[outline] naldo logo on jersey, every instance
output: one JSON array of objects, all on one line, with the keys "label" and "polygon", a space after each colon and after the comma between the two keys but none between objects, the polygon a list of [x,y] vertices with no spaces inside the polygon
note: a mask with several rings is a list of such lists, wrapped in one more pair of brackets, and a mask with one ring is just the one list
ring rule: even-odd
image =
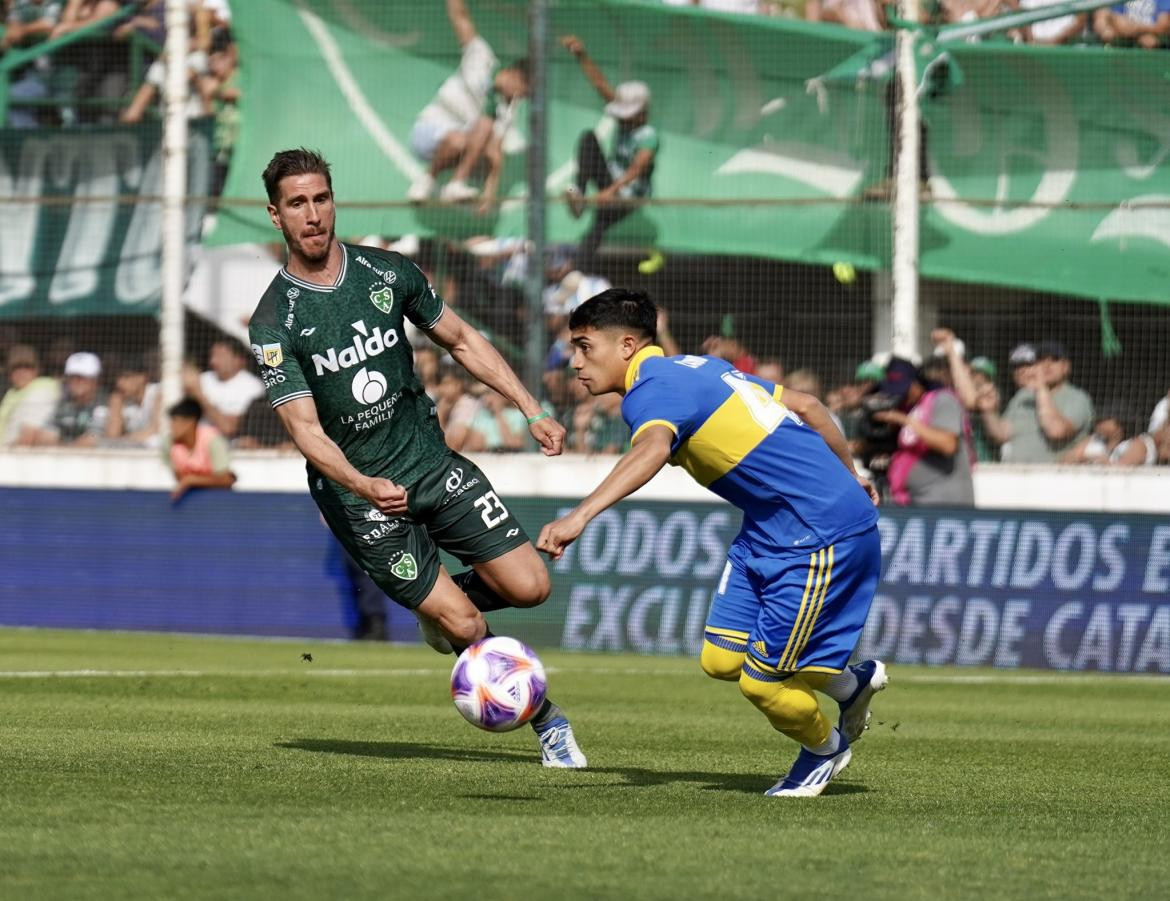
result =
[{"label": "naldo logo on jersey", "polygon": [[[317,376],[323,376],[326,371],[335,372],[356,366],[398,344],[399,337],[395,329],[390,329],[385,332],[377,326],[370,332],[362,319],[351,324],[356,333],[353,338],[352,343],[340,349],[330,348],[325,355],[313,353],[312,360]],[[385,379],[382,377],[382,392],[385,392]],[[358,396],[355,380],[354,394]]]}]

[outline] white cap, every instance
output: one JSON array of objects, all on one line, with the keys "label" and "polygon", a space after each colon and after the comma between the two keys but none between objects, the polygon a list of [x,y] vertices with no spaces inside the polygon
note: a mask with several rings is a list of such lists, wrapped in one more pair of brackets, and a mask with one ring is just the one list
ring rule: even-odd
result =
[{"label": "white cap", "polygon": [[618,119],[623,120],[631,118],[643,111],[650,101],[651,96],[649,87],[642,81],[628,81],[618,85],[615,91],[614,99],[606,105],[604,109],[605,113]]},{"label": "white cap", "polygon": [[100,376],[102,369],[100,359],[96,354],[88,352],[77,352],[67,358],[64,368],[64,375],[69,376],[78,376],[95,379]]}]

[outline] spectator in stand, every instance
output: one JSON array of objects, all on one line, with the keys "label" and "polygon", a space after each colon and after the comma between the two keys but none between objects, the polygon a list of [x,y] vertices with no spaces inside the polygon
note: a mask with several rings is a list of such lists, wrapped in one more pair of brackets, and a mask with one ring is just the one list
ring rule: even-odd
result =
[{"label": "spectator in stand", "polygon": [[[618,126],[611,154],[607,158],[593,130],[583,131],[578,140],[576,181],[565,193],[570,215],[579,219],[586,209],[585,195],[591,182],[597,188],[594,198],[595,211],[592,225],[581,241],[578,258],[586,266],[591,266],[606,231],[638,208],[631,201],[649,197],[652,192],[652,180],[660,145],[659,133],[649,122],[650,88],[642,81],[625,81],[613,88],[587,53],[584,44],[574,34],[561,37],[561,43],[577,60],[587,80],[606,103],[605,113],[617,120]],[[650,259],[643,261],[638,268],[647,274],[661,268],[662,255],[655,252]]]},{"label": "spectator in stand", "polygon": [[248,371],[249,357],[242,344],[234,339],[224,338],[212,343],[209,354],[209,370],[200,374],[192,365],[184,369],[184,391],[201,405],[202,413],[217,430],[229,439],[237,434],[241,417],[254,400],[264,395],[263,385],[259,378]]},{"label": "spectator in stand", "polygon": [[95,447],[104,435],[108,409],[99,382],[102,369],[100,360],[95,353],[79,352],[69,357],[64,366],[64,392],[59,400],[48,425],[39,429],[25,428],[16,443],[27,446]]},{"label": "spectator in stand", "polygon": [[855,30],[874,32],[884,31],[885,25],[884,10],[873,0],[808,0],[805,6],[805,16],[806,20],[839,24]]},{"label": "spectator in stand", "polygon": [[253,401],[241,417],[236,435],[231,443],[233,447],[246,450],[264,449],[273,450],[295,450],[296,448],[283,424],[266,397],[262,396]]},{"label": "spectator in stand", "polygon": [[703,354],[717,357],[731,363],[733,367],[746,374],[755,374],[757,362],[746,346],[735,337],[720,335],[710,335],[702,342],[701,349]]},{"label": "spectator in stand", "polygon": [[902,505],[941,506],[974,506],[972,473],[973,451],[967,414],[953,390],[928,381],[918,367],[906,359],[892,357],[887,366],[885,377],[879,387],[880,394],[899,401],[896,408],[873,413],[873,419],[899,427],[897,447],[892,456],[887,476],[891,493],[895,502]]},{"label": "spectator in stand", "polygon": [[49,425],[60,396],[60,385],[55,379],[41,374],[39,357],[34,347],[24,344],[13,344],[7,352],[6,369],[9,387],[0,401],[0,447],[6,447],[17,443],[23,432],[35,433]]},{"label": "spectator in stand", "polygon": [[142,32],[147,20],[155,27],[148,35],[162,44],[162,0],[140,0],[136,3],[129,0],[69,0],[52,37],[56,38],[103,20],[127,7],[137,6],[136,14],[116,27],[113,32],[74,44],[68,56],[68,65],[76,76],[71,93],[79,101],[109,101],[110,105],[83,103],[62,110],[66,123],[109,124],[117,120],[115,101],[121,100],[130,86],[130,61],[126,37],[135,32]]},{"label": "spectator in stand", "polygon": [[1170,391],[1166,396],[1160,399],[1152,411],[1147,429],[1150,434],[1155,434],[1166,428],[1170,423]]},{"label": "spectator in stand", "polygon": [[436,404],[437,416],[447,444],[453,451],[460,451],[465,445],[468,439],[471,425],[478,411],[478,401],[467,391],[468,383],[463,368],[453,363],[440,364],[440,369]]},{"label": "spectator in stand", "polygon": [[1091,433],[1077,442],[1061,455],[1059,462],[1066,464],[1092,464],[1103,465],[1111,462],[1115,451],[1125,440],[1125,430],[1120,417],[1110,411],[1098,416]]},{"label": "spectator in stand", "polygon": [[141,358],[127,360],[123,365],[110,395],[105,430],[105,443],[122,446],[153,447],[157,445],[161,422],[161,390],[158,383],[150,381],[146,364]]},{"label": "spectator in stand", "polygon": [[171,494],[172,501],[177,502],[192,488],[231,488],[237,479],[230,469],[230,452],[226,438],[211,425],[201,422],[203,409],[200,402],[188,396],[168,409],[171,441],[168,458],[177,484]]},{"label": "spectator in stand", "polygon": [[996,386],[997,368],[994,361],[985,356],[978,356],[971,359],[970,366],[972,383],[975,389],[974,402],[967,407],[972,416],[971,420],[973,441],[978,462],[993,462],[999,459],[997,446],[988,435],[980,411],[980,397],[989,396],[998,407],[998,390]]},{"label": "spectator in stand", "polygon": [[526,418],[523,413],[498,392],[484,386],[477,385],[476,389],[479,396],[478,408],[468,427],[468,433],[462,452],[488,451],[493,452],[517,452],[528,448],[530,438]]},{"label": "spectator in stand", "polygon": [[758,0],[663,0],[664,5],[698,7],[721,12],[749,15],[758,15],[764,13],[763,4]]},{"label": "spectator in stand", "polygon": [[837,406],[826,405],[831,413],[835,414],[845,436],[850,442],[855,455],[861,451],[862,436],[861,425],[867,414],[862,404],[863,398],[874,391],[884,377],[884,367],[873,361],[864,361],[856,367],[853,380],[842,385],[837,390]]},{"label": "spectator in stand", "polygon": [[1170,0],[1131,0],[1122,4],[1096,10],[1093,17],[1093,29],[1104,44],[1116,46],[1134,45],[1146,49],[1157,49],[1165,46],[1170,30]]},{"label": "spectator in stand", "polygon": [[[215,84],[214,78],[209,78],[208,54],[201,50],[194,50],[187,55],[186,64],[189,88],[186,111],[188,119],[195,119],[212,114],[211,92]],[[154,61],[147,70],[143,83],[139,86],[130,103],[121,113],[120,121],[125,124],[135,124],[141,122],[155,101],[162,97],[165,88],[166,74],[165,58],[161,58]]]},{"label": "spectator in stand", "polygon": [[[529,91],[528,60],[522,59],[502,68],[493,50],[479,33],[463,0],[446,0],[446,10],[461,51],[460,67],[443,82],[433,100],[421,111],[413,124],[410,139],[412,150],[429,167],[414,179],[406,194],[411,203],[422,203],[430,198],[439,175],[448,169],[454,169],[451,179],[439,192],[442,202],[463,203],[479,198],[479,212],[488,212],[494,204],[503,168],[504,152],[513,152],[518,141],[514,126],[516,105]],[[482,162],[487,168],[481,193],[468,182]]]},{"label": "spectator in stand", "polygon": [[[47,39],[58,25],[62,8],[62,0],[10,0],[5,18],[5,29],[0,42],[0,55],[11,49],[28,47]],[[0,73],[0,77],[9,78],[7,125],[13,128],[34,128],[50,121],[46,107],[24,106],[21,102],[43,101],[49,99],[50,91],[45,75],[47,60],[33,60],[8,73]]]},{"label": "spectator in stand", "polygon": [[214,143],[215,152],[211,194],[216,197],[221,194],[225,183],[231,158],[241,125],[241,119],[238,105],[241,95],[239,84],[238,49],[227,29],[221,29],[214,33],[211,53],[208,62],[208,75],[201,79],[200,92],[209,98],[215,118]]},{"label": "spectator in stand", "polygon": [[1002,460],[1013,463],[1054,463],[1078,441],[1088,435],[1093,419],[1092,402],[1086,392],[1068,382],[1071,366],[1064,347],[1056,341],[1045,341],[1034,347],[1035,363],[1027,363],[1030,348],[1022,346],[1013,351],[1012,360],[1016,365],[1014,374],[1019,387],[1000,417],[985,399],[980,405],[983,421],[990,438],[1001,446]]},{"label": "spectator in stand", "polygon": [[782,384],[785,377],[785,371],[782,363],[778,358],[772,357],[760,359],[756,365],[755,375],[772,383],[777,385]]},{"label": "spectator in stand", "polygon": [[[1088,24],[1088,15],[1083,13],[1076,15],[1066,15],[1033,23],[1023,30],[1025,42],[1046,45],[1061,45],[1081,42]],[[1019,5],[1022,10],[1034,10],[1056,5],[1067,0],[1019,0]]]},{"label": "spectator in stand", "polygon": [[622,396],[615,393],[595,397],[594,414],[589,426],[586,443],[589,452],[599,454],[620,454],[629,446],[629,429],[621,414],[621,406]]},{"label": "spectator in stand", "polygon": [[[788,373],[781,382],[785,388],[810,395],[824,402],[824,397],[821,379],[813,370],[802,368]],[[844,426],[837,414],[833,410],[828,410],[830,418],[834,421],[840,431],[844,434]]]},{"label": "spectator in stand", "polygon": [[437,401],[438,395],[440,360],[439,353],[436,347],[432,346],[419,346],[414,348],[415,362],[415,371],[425,392],[432,401]]}]

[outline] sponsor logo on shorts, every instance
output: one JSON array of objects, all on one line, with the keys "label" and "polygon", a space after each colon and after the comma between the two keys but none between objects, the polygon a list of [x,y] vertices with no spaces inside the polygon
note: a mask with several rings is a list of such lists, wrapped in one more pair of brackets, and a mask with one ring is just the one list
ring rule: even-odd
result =
[{"label": "sponsor logo on shorts", "polygon": [[387,517],[377,509],[371,509],[365,514],[365,518],[370,521],[382,522],[386,521]]},{"label": "sponsor logo on shorts", "polygon": [[371,544],[384,537],[391,534],[401,528],[403,520],[397,519],[384,522],[378,524],[370,531],[361,535],[366,542]]},{"label": "sponsor logo on shorts", "polygon": [[418,575],[418,567],[415,559],[411,553],[407,552],[399,552],[395,557],[389,568],[391,573],[401,580],[408,581],[412,581],[416,579]]},{"label": "sponsor logo on shorts", "polygon": [[506,537],[510,538],[518,536],[520,532],[520,528],[512,528],[506,533]]},{"label": "sponsor logo on shorts", "polygon": [[759,656],[763,658],[767,658],[767,651],[765,643],[762,641],[758,640],[752,644],[753,651]]},{"label": "sponsor logo on shorts", "polygon": [[448,492],[454,492],[461,485],[463,478],[463,470],[460,468],[455,468],[450,473],[445,483],[445,487]]}]

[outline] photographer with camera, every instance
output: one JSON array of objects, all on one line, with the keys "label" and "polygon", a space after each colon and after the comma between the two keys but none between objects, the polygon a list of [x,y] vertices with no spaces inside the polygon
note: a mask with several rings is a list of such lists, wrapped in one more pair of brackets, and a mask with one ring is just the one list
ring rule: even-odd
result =
[{"label": "photographer with camera", "polygon": [[871,422],[897,429],[886,477],[893,502],[903,505],[974,506],[972,471],[974,456],[970,421],[967,412],[953,390],[926,379],[919,368],[907,360],[893,356],[888,363],[884,379],[867,402]]}]

